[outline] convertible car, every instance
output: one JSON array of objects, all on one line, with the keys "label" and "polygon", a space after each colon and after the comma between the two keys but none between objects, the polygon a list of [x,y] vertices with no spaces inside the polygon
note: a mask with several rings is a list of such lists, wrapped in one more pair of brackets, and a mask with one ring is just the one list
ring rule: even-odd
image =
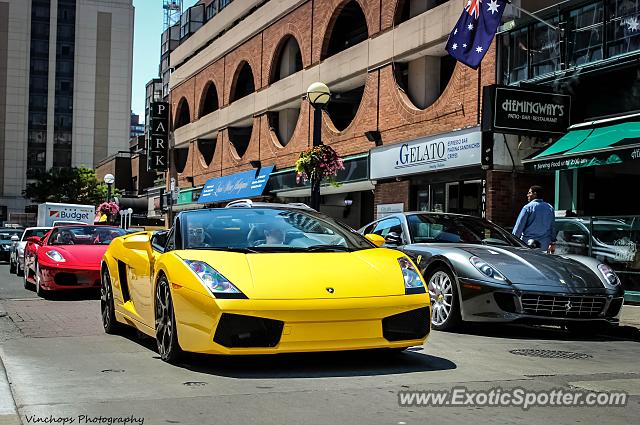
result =
[{"label": "convertible car", "polygon": [[37,236],[28,237],[24,255],[24,287],[28,288],[34,285],[39,296],[45,297],[48,291],[100,287],[100,266],[102,257],[111,241],[115,238],[123,235],[127,232],[119,227],[78,225],[74,226],[55,227],[41,238]]},{"label": "convertible car", "polygon": [[232,355],[387,348],[399,350],[424,343],[430,329],[430,304],[424,281],[409,258],[395,250],[379,249],[360,234],[303,205],[262,204],[246,201],[221,208],[180,212],[169,232],[141,232],[116,239],[106,252],[102,266],[101,304],[103,325],[107,334],[116,332],[123,323],[155,338],[162,360],[175,363],[183,351]]},{"label": "convertible car", "polygon": [[485,322],[526,322],[560,324],[575,332],[590,332],[599,327],[618,324],[623,301],[623,292],[618,277],[609,266],[589,257],[552,255],[528,248],[524,243],[503,229],[483,219],[466,215],[415,212],[408,212],[389,215],[360,229],[362,234],[374,234],[384,238],[383,246],[396,248],[413,259],[427,282],[433,309],[432,328],[442,330],[452,330],[462,321]]}]

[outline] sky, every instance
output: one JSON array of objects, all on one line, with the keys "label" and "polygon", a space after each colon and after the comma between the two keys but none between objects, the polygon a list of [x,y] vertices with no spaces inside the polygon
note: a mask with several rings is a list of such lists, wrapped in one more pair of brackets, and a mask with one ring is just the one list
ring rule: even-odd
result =
[{"label": "sky", "polygon": [[134,45],[133,60],[132,107],[133,112],[139,115],[142,123],[144,120],[145,92],[145,85],[150,79],[158,77],[158,68],[160,60],[160,39],[163,28],[163,15],[162,0],[133,0],[135,11]]}]

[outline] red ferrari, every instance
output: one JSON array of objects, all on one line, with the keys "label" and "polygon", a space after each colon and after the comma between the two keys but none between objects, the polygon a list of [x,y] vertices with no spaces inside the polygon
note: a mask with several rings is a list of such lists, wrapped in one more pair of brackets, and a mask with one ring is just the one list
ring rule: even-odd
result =
[{"label": "red ferrari", "polygon": [[35,285],[37,294],[42,297],[46,296],[47,291],[86,288],[100,288],[100,266],[101,260],[109,244],[115,238],[123,235],[127,232],[119,227],[105,226],[94,226],[80,225],[74,226],[55,227],[41,238],[37,237],[28,237],[25,249],[25,257],[24,284],[26,289]]}]

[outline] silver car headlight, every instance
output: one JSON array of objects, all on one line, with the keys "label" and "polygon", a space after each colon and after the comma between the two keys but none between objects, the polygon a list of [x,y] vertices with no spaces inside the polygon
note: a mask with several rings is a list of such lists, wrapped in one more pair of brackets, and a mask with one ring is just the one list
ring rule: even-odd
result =
[{"label": "silver car headlight", "polygon": [[217,298],[246,298],[246,296],[234,285],[206,262],[194,260],[183,260],[189,267],[207,289]]},{"label": "silver car headlight", "polygon": [[53,249],[46,252],[46,256],[56,262],[65,262],[66,260],[62,255],[61,253]]},{"label": "silver car headlight", "polygon": [[489,277],[498,281],[506,283],[507,281],[506,277],[499,272],[494,266],[478,257],[472,256],[469,260],[475,268],[488,277]]},{"label": "silver car headlight", "polygon": [[600,272],[605,279],[610,285],[615,286],[619,285],[620,281],[618,277],[612,268],[606,264],[602,263],[600,263],[597,267]]}]

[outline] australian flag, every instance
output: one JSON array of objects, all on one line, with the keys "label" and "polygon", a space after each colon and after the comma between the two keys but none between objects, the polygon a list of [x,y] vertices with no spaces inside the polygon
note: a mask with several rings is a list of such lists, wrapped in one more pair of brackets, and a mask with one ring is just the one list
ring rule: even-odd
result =
[{"label": "australian flag", "polygon": [[472,68],[477,69],[491,44],[501,20],[507,1],[505,0],[483,0],[468,0],[466,7],[449,37],[446,47],[446,49],[452,57]]}]

